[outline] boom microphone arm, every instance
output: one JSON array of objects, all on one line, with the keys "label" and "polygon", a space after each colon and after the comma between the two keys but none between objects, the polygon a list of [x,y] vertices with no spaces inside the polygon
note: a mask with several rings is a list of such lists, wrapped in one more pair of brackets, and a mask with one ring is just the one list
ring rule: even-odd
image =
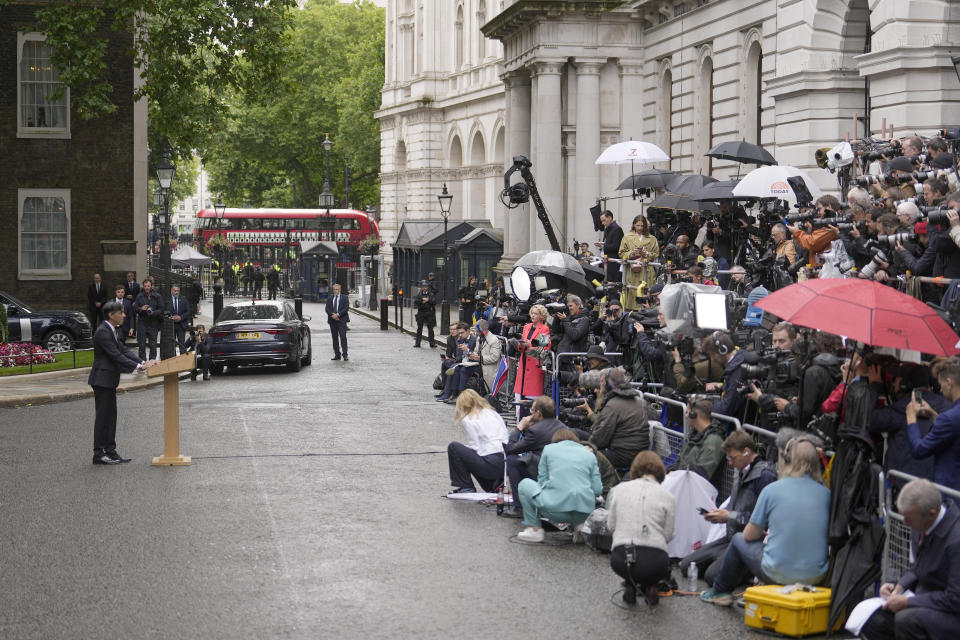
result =
[{"label": "boom microphone arm", "polygon": [[[508,208],[513,208],[532,199],[539,219],[553,251],[562,251],[561,246],[556,236],[537,188],[535,180],[530,170],[532,163],[526,156],[514,156],[513,165],[504,173],[504,190],[501,195],[501,199]],[[510,177],[518,170],[525,184],[510,184]]]}]

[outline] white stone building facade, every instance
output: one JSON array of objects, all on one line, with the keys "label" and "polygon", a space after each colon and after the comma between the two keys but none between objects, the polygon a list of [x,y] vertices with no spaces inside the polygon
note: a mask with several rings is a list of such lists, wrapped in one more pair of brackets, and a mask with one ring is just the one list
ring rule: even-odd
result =
[{"label": "white stone building facade", "polygon": [[[630,167],[597,167],[593,161],[608,144],[632,138],[655,142],[672,157],[669,169],[725,177],[738,171],[737,165],[703,157],[718,142],[741,139],[762,144],[782,163],[807,168],[826,190],[837,188],[832,175],[815,167],[814,151],[850,136],[879,135],[884,122],[898,135],[931,134],[942,126],[960,125],[960,82],[950,56],[960,54],[960,3],[945,0],[510,0],[389,0],[387,10],[387,69],[380,120],[382,129],[382,229],[389,242],[405,219],[438,218],[436,195],[444,181],[454,194],[454,216],[488,219],[505,234],[503,267],[527,251],[546,247],[546,238],[529,204],[508,212],[499,202],[503,169],[513,155],[529,155],[542,196],[563,244],[597,239],[587,210],[601,196],[624,195],[613,190]],[[627,197],[606,202],[624,227],[641,207]]]}]

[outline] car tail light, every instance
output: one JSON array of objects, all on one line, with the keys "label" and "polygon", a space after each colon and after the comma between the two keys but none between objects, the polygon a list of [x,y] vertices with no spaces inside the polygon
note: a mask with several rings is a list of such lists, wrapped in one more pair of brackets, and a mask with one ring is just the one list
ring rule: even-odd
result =
[{"label": "car tail light", "polygon": [[224,337],[230,335],[231,331],[217,330],[215,331],[211,331],[210,334],[213,337]]},{"label": "car tail light", "polygon": [[291,333],[291,330],[288,328],[282,328],[280,329],[274,329],[266,330],[266,333],[276,335],[285,335]]}]

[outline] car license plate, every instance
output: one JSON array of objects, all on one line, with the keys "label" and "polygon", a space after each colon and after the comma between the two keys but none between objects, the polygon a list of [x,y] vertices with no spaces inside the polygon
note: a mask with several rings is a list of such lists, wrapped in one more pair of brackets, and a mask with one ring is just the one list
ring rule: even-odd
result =
[{"label": "car license plate", "polygon": [[241,332],[237,334],[238,339],[259,339],[261,334],[258,332]]}]

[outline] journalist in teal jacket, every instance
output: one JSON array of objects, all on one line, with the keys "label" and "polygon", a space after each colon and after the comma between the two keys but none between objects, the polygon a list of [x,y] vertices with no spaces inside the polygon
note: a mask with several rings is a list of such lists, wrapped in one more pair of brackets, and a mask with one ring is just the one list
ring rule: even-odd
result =
[{"label": "journalist in teal jacket", "polygon": [[523,521],[527,526],[539,527],[541,516],[557,522],[578,524],[584,522],[595,507],[595,498],[602,493],[602,483],[596,456],[576,440],[564,440],[547,445],[543,450],[539,464],[538,480],[524,479],[517,488],[524,514]]}]

